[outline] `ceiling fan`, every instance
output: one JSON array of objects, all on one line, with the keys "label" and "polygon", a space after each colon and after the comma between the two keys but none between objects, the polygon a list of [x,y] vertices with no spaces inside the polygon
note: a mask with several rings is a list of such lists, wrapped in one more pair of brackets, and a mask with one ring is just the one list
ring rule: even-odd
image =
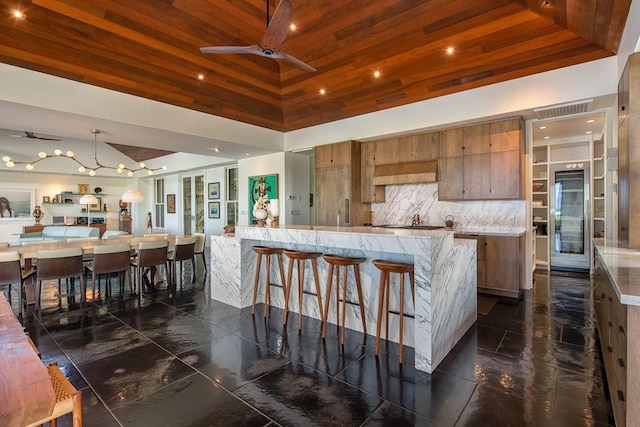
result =
[{"label": "ceiling fan", "polygon": [[40,137],[29,131],[24,131],[24,135],[12,135],[10,136],[19,137],[25,137],[31,139],[35,139],[49,141],[62,141],[59,139],[43,137]]},{"label": "ceiling fan", "polygon": [[218,46],[204,47],[200,48],[201,53],[234,54],[253,54],[269,58],[277,59],[303,70],[315,73],[316,69],[294,57],[284,52],[280,51],[280,47],[287,37],[293,14],[293,6],[289,0],[281,0],[276,9],[270,23],[269,20],[269,0],[267,0],[267,29],[260,43],[256,45],[244,46]]}]

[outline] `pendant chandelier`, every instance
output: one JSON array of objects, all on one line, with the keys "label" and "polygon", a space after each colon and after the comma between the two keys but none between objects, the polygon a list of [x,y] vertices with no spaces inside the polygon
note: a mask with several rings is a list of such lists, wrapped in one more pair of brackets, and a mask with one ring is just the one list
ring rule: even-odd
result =
[{"label": "pendant chandelier", "polygon": [[94,137],[94,159],[96,166],[92,167],[88,166],[76,158],[72,150],[64,152],[59,149],[54,150],[54,154],[48,154],[43,151],[38,153],[38,159],[30,161],[18,161],[14,160],[9,156],[3,156],[2,160],[8,168],[12,168],[16,165],[20,165],[24,164],[27,170],[34,170],[35,164],[44,160],[52,158],[57,158],[61,157],[70,159],[74,161],[79,165],[78,172],[83,173],[87,171],[90,176],[95,176],[97,171],[101,169],[107,169],[114,170],[118,173],[126,172],[129,177],[133,177],[136,171],[146,170],[148,175],[152,175],[156,170],[167,170],[166,166],[155,168],[148,168],[145,163],[141,162],[136,167],[132,168],[128,167],[122,163],[116,166],[108,166],[100,163],[97,157],[97,135],[102,132],[96,128],[90,130]]}]

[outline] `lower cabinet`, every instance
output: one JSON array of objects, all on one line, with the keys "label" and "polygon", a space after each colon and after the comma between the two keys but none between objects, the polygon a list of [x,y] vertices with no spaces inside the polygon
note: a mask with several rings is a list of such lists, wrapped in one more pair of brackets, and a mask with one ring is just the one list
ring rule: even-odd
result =
[{"label": "lower cabinet", "polygon": [[513,298],[520,298],[525,278],[525,249],[526,235],[518,236],[477,235],[473,234],[456,234],[455,238],[468,239],[473,239],[477,241],[477,286],[479,292]]},{"label": "lower cabinet", "polygon": [[640,345],[636,343],[640,337],[640,307],[622,304],[614,289],[605,267],[596,252],[596,270],[594,284],[594,306],[596,313],[597,325],[604,362],[609,393],[617,427],[637,425],[640,414],[640,403],[638,399],[640,395],[640,355],[638,351]]}]

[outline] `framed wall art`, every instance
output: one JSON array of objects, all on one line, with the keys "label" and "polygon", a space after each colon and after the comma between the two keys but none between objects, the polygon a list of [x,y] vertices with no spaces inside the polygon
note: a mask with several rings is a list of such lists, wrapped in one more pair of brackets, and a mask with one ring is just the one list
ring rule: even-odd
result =
[{"label": "framed wall art", "polygon": [[97,201],[99,201],[95,204],[90,204],[89,207],[89,211],[92,212],[102,211],[102,202],[100,197],[97,197]]},{"label": "framed wall art", "polygon": [[257,220],[253,216],[253,208],[255,203],[261,196],[266,195],[270,199],[278,199],[278,174],[270,174],[268,175],[262,175],[249,177],[249,221],[250,224],[256,224]]},{"label": "framed wall art", "polygon": [[0,189],[0,220],[10,220],[16,218],[31,218],[35,205],[35,189]]},{"label": "framed wall art", "polygon": [[215,219],[219,219],[220,217],[220,202],[209,202],[208,205],[208,218]]},{"label": "framed wall art", "polygon": [[220,182],[214,182],[208,184],[208,198],[211,199],[219,199],[220,197]]},{"label": "framed wall art", "polygon": [[176,195],[174,194],[167,194],[167,205],[166,203],[167,209],[167,213],[170,214],[175,214],[176,212]]}]

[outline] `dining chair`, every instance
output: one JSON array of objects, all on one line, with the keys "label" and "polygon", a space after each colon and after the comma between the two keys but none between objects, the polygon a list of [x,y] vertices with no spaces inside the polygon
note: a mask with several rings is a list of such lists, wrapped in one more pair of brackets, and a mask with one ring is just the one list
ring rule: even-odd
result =
[{"label": "dining chair", "polygon": [[40,310],[41,306],[42,281],[49,280],[58,280],[59,299],[60,297],[60,279],[69,279],[73,289],[75,277],[80,277],[81,295],[81,301],[85,301],[86,288],[83,271],[83,251],[81,247],[71,247],[71,248],[40,250],[37,251],[36,286],[36,310]]},{"label": "dining chair", "polygon": [[19,293],[19,316],[22,316],[23,307],[24,303],[23,298],[23,292],[22,287],[25,280],[29,278],[33,279],[35,273],[34,269],[21,269],[20,255],[18,251],[11,251],[9,252],[0,252],[0,287],[8,285],[8,299],[11,303],[11,285],[15,284],[19,285],[18,291]]},{"label": "dining chair", "polygon": [[52,414],[44,419],[39,420],[25,427],[34,427],[43,425],[48,420],[50,427],[56,427],[58,418],[66,414],[71,413],[72,427],[82,427],[83,423],[82,400],[82,392],[78,390],[72,385],[59,368],[57,362],[52,362],[47,368],[55,394],[55,402]]},{"label": "dining chair", "polygon": [[143,241],[139,243],[137,257],[130,260],[130,264],[136,271],[134,282],[134,291],[137,284],[138,287],[138,298],[140,301],[142,290],[142,280],[143,272],[146,268],[151,269],[151,276],[150,283],[152,287],[156,267],[163,265],[165,266],[165,271],[169,272],[168,263],[168,240],[153,240],[151,241]]},{"label": "dining chair", "polygon": [[192,235],[196,237],[196,242],[194,252],[195,255],[201,255],[205,272],[205,278],[207,273],[207,268],[205,256],[206,237],[206,233],[195,233]]},{"label": "dining chair", "polygon": [[95,289],[97,284],[100,295],[100,284],[99,282],[101,274],[105,275],[105,295],[108,296],[110,287],[110,277],[112,273],[118,273],[118,279],[121,292],[124,290],[124,283],[125,273],[129,271],[129,280],[130,292],[132,289],[132,285],[130,265],[130,257],[131,251],[129,243],[119,243],[115,244],[107,244],[95,246],[93,252],[93,259],[91,263],[85,266],[85,271],[91,273],[92,287],[92,300],[95,300]]},{"label": "dining chair", "polygon": [[195,283],[195,259],[194,252],[196,241],[196,237],[177,237],[175,243],[175,247],[168,255],[168,259],[173,285],[177,287],[177,264],[180,264],[181,274],[182,276],[183,268],[183,262],[190,260],[192,268],[192,283]]}]

